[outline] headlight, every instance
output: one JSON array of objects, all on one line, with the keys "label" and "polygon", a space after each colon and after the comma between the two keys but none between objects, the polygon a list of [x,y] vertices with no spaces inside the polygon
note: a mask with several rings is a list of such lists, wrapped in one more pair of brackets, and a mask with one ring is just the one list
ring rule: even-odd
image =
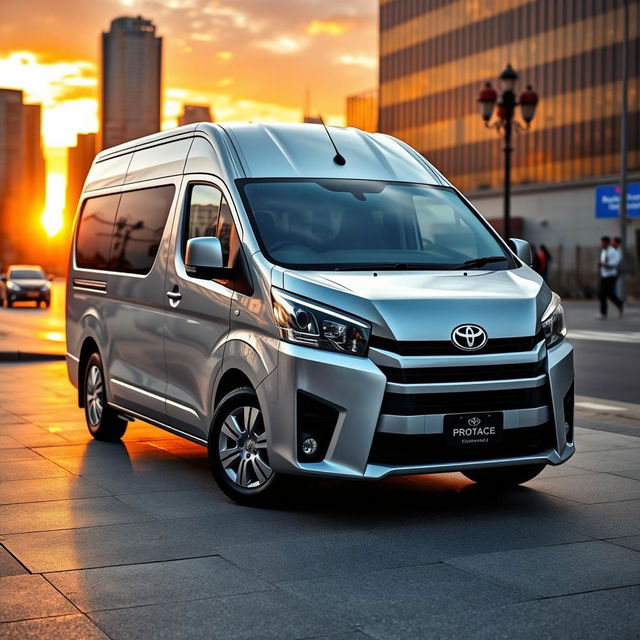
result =
[{"label": "headlight", "polygon": [[563,340],[567,334],[564,311],[562,306],[560,297],[554,293],[550,303],[543,315],[541,321],[547,347],[551,347]]},{"label": "headlight", "polygon": [[7,284],[7,288],[12,291],[19,291],[21,290],[19,286],[13,282],[12,281],[8,281]]},{"label": "headlight", "polygon": [[371,328],[366,322],[281,291],[274,288],[272,292],[274,317],[282,339],[291,343],[363,356],[366,354]]},{"label": "headlight", "polygon": [[41,287],[41,291],[45,292],[48,291],[49,291],[50,287],[49,283],[47,283]]}]

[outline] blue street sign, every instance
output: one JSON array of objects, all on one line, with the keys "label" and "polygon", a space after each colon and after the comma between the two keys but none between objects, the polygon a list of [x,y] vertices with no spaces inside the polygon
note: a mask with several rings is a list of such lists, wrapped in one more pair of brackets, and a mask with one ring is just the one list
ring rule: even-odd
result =
[{"label": "blue street sign", "polygon": [[[595,218],[618,218],[620,205],[620,189],[619,185],[604,185],[595,187]],[[640,217],[640,182],[636,182],[627,184],[627,217]]]}]

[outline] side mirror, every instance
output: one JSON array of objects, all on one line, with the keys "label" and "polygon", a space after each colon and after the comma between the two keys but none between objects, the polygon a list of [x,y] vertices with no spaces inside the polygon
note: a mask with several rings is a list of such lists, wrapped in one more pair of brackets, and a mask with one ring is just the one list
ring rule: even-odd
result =
[{"label": "side mirror", "polygon": [[193,238],[187,241],[185,259],[185,266],[190,276],[209,279],[224,279],[229,277],[230,270],[224,267],[223,257],[221,244],[219,239],[215,237],[206,236]]},{"label": "side mirror", "polygon": [[532,266],[533,262],[532,254],[530,244],[525,240],[514,238],[509,238],[508,243],[510,248],[522,262],[528,266]]},{"label": "side mirror", "polygon": [[1,274],[0,277],[0,281],[2,282],[6,282],[7,280],[7,276],[5,274]]},{"label": "side mirror", "polygon": [[51,282],[53,281],[55,276],[52,274],[48,274],[47,277],[48,281]]}]

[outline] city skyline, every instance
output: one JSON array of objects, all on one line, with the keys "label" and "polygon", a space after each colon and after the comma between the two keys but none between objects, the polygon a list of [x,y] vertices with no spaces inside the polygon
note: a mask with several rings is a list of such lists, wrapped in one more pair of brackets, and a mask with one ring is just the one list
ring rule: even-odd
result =
[{"label": "city skyline", "polygon": [[78,0],[61,0],[54,5],[46,0],[33,0],[27,9],[13,2],[0,5],[0,87],[23,90],[26,103],[41,103],[47,189],[46,215],[50,218],[65,208],[67,149],[76,145],[76,135],[99,132],[100,39],[115,17],[141,15],[153,22],[164,39],[161,129],[175,127],[185,104],[208,104],[218,120],[301,121],[306,90],[310,90],[312,111],[322,113],[328,123],[343,124],[345,95],[377,83],[377,1],[359,0],[312,2],[293,0],[285,6],[249,0],[213,2],[209,0],[98,0],[89,4]]}]

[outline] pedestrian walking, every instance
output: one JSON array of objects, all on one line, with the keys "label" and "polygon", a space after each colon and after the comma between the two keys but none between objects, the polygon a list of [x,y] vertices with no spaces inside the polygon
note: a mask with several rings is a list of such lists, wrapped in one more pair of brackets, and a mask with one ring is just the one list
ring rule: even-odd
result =
[{"label": "pedestrian walking", "polygon": [[615,249],[611,244],[611,240],[609,236],[603,236],[601,239],[601,251],[600,260],[598,264],[600,275],[599,291],[600,307],[600,312],[599,319],[607,319],[607,300],[611,300],[618,309],[621,317],[623,313],[623,303],[617,295],[615,290],[619,267],[620,259],[620,252]]},{"label": "pedestrian walking", "polygon": [[624,269],[624,258],[621,245],[621,238],[617,236],[612,239],[611,246],[618,253],[618,261],[616,282],[614,290],[619,299],[624,302],[624,294],[623,289],[622,276]]}]

